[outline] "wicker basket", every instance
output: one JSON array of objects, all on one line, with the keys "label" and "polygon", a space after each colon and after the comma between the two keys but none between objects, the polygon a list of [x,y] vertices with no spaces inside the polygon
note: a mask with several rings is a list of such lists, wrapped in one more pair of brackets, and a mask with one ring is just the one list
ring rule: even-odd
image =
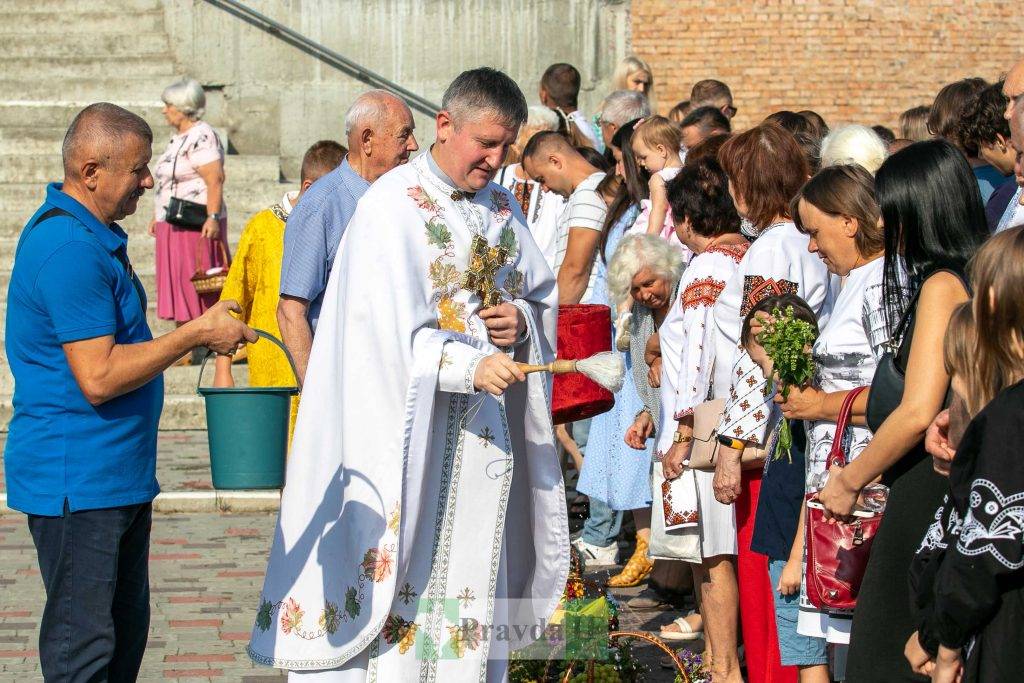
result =
[{"label": "wicker basket", "polygon": [[190,279],[198,295],[219,295],[225,285],[230,267],[230,263],[225,245],[223,240],[215,239],[221,253],[222,260],[225,264],[222,271],[212,275],[208,275],[201,265],[201,250],[197,247],[196,256],[196,268],[195,273]]},{"label": "wicker basket", "polygon": [[[637,638],[649,642],[663,651],[672,660],[683,683],[691,683],[691,678],[678,654],[661,639],[649,633],[633,631],[617,631],[608,633],[609,640],[620,638]],[[594,659],[582,663],[582,671],[586,673],[588,683],[594,683]],[[570,662],[563,676],[562,683],[568,683],[573,677],[575,662]],[[549,659],[548,665],[552,663]]]}]

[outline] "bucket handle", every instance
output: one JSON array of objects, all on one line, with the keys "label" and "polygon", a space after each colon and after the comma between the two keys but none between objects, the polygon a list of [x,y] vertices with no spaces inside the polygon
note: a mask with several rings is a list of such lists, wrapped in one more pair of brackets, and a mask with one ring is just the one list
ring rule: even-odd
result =
[{"label": "bucket handle", "polygon": [[[278,338],[266,331],[256,328],[251,328],[258,336],[266,339],[274,344],[282,350],[288,361],[291,369],[296,380],[296,386],[299,387],[300,383],[298,377],[297,370],[293,360],[292,356],[287,348]],[[201,386],[202,378],[207,361],[211,356],[216,355],[214,351],[209,350],[202,362],[197,385],[197,394]]]}]

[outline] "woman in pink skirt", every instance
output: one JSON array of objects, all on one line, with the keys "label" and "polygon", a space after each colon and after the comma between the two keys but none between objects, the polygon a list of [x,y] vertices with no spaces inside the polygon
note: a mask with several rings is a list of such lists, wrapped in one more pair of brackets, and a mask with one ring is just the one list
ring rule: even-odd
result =
[{"label": "woman in pink skirt", "polygon": [[[162,112],[168,123],[177,131],[153,168],[156,185],[155,216],[149,232],[156,238],[156,267],[157,313],[159,318],[182,324],[198,317],[219,298],[216,294],[199,296],[190,279],[197,271],[226,266],[228,257],[226,209],[223,199],[224,169],[224,151],[217,135],[210,125],[201,120],[205,104],[205,95],[198,81],[187,79],[172,84],[161,94],[164,105]],[[166,221],[167,206],[172,196],[206,206],[206,220],[199,229],[179,227]]]}]

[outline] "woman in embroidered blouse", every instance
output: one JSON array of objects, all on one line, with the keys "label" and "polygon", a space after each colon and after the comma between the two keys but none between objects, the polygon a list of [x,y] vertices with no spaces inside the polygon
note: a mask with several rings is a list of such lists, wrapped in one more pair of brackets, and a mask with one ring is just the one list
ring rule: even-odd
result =
[{"label": "woman in embroidered blouse", "polygon": [[1024,647],[1020,621],[1024,606],[1024,475],[1018,449],[1006,445],[1024,442],[1024,423],[1020,418],[1024,405],[1024,358],[1019,331],[1024,327],[1024,273],[1019,266],[1024,258],[1024,228],[1015,228],[996,235],[979,250],[970,267],[972,287],[976,293],[972,304],[963,304],[953,316],[945,341],[945,362],[957,395],[963,398],[972,420],[958,443],[949,473],[947,495],[919,546],[912,566],[911,581],[915,585],[918,629],[906,643],[905,654],[912,668],[936,681],[961,680],[965,683],[1007,683],[1020,680],[1020,654]]},{"label": "woman in embroidered blouse", "polygon": [[[815,175],[793,200],[792,211],[797,229],[811,237],[807,248],[820,257],[830,272],[845,279],[839,294],[829,306],[828,324],[823,328],[814,345],[815,378],[809,388],[790,387],[787,400],[777,393],[774,400],[780,405],[785,418],[808,421],[806,464],[807,492],[816,491],[833,441],[840,406],[850,389],[870,385],[888,335],[882,308],[882,282],[884,241],[872,175],[859,164],[828,166]],[[843,644],[848,643],[851,612],[826,612],[815,609],[805,598],[806,590],[801,600],[798,630],[801,634]],[[788,594],[801,592],[804,548],[802,519],[777,588]],[[865,419],[868,392],[863,392],[855,402],[847,458],[852,462],[872,438]]]},{"label": "woman in embroidered blouse", "polygon": [[[205,105],[205,96],[199,82],[189,79],[174,83],[166,88],[162,96],[164,117],[176,132],[171,138],[165,151],[158,159],[154,168],[156,184],[155,214],[149,233],[156,238],[156,267],[157,313],[161,319],[172,320],[181,325],[199,316],[218,299],[216,294],[199,296],[190,282],[198,267],[203,270],[227,265],[223,258],[227,253],[227,230],[226,207],[223,201],[224,169],[224,152],[216,132],[209,124],[201,120]],[[206,205],[207,219],[200,230],[184,229],[166,222],[167,205],[172,196]]]},{"label": "woman in embroidered blouse", "polygon": [[[846,675],[848,683],[919,680],[910,669],[901,650],[913,628],[908,584],[897,578],[908,574],[914,548],[928,527],[946,488],[946,481],[934,472],[922,442],[927,427],[942,409],[950,382],[941,360],[942,339],[954,308],[969,297],[963,281],[966,263],[989,233],[975,178],[962,153],[946,140],[936,139],[911,145],[888,158],[876,175],[875,188],[885,233],[883,304],[886,326],[901,338],[913,335],[905,365],[905,387],[900,398],[875,396],[896,406],[880,424],[872,424],[873,437],[857,458],[842,468],[833,468],[818,497],[829,516],[848,521],[862,489],[879,478],[890,488],[886,511],[875,538],[854,613]],[[904,333],[901,321],[909,309],[913,319]],[[906,285],[917,299],[907,298]]]},{"label": "woman in embroidered blouse", "polygon": [[[763,377],[762,372],[738,344],[743,319],[752,306],[770,294],[794,293],[805,300],[823,327],[828,319],[822,312],[830,292],[830,276],[820,258],[808,251],[808,237],[798,231],[790,216],[790,202],[808,178],[808,165],[803,151],[791,133],[774,124],[763,124],[728,140],[718,154],[728,178],[730,191],[740,215],[748,218],[758,235],[714,305],[715,359],[712,397],[726,399],[727,419],[719,426],[718,432],[750,443],[763,444],[770,411],[769,399],[757,406],[736,397],[747,392],[732,385],[736,377]],[[736,574],[745,588],[739,597],[748,670],[752,680],[771,680],[786,675],[781,667],[775,633],[773,600],[766,557],[749,550],[762,472],[762,465],[741,471],[740,451],[721,447],[713,484],[716,499],[725,504],[736,503],[736,533],[723,539],[712,552],[721,556],[738,555]],[[738,662],[721,658],[716,644],[714,665],[722,681],[739,681]],[[731,563],[721,563],[719,580],[723,600],[737,600]],[[722,632],[721,641],[734,643],[735,633]],[[767,392],[767,382],[762,382],[762,396]]]},{"label": "woman in embroidered blouse", "polygon": [[[683,468],[692,447],[693,410],[708,397],[714,362],[714,305],[750,244],[740,233],[740,220],[728,192],[728,180],[716,159],[709,157],[687,164],[667,186],[667,195],[678,239],[694,254],[681,279],[678,296],[659,331],[661,354],[661,416],[657,450],[664,479],[673,480],[682,477],[697,517],[689,528],[708,544],[699,554],[700,564],[694,565],[694,584],[707,594],[711,587],[703,578],[712,567],[728,560],[713,555],[718,535],[735,536],[732,507],[716,502],[712,488],[713,473]],[[682,617],[662,629],[662,638],[678,639],[695,630],[695,619]],[[651,515],[666,514],[662,503],[660,478],[655,476],[652,494],[655,503]],[[713,639],[720,629],[705,628],[707,652],[724,651],[730,644],[719,645]],[[705,616],[706,624],[716,624],[722,619],[721,612]]]}]

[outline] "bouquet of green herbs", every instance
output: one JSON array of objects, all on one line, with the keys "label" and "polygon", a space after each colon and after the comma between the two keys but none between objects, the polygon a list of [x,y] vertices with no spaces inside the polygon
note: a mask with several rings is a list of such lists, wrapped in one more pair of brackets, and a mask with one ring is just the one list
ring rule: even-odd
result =
[{"label": "bouquet of green herbs", "polygon": [[[774,308],[757,338],[767,355],[773,360],[775,377],[783,397],[787,398],[791,386],[802,386],[809,382],[814,372],[814,366],[811,354],[811,348],[816,338],[816,331],[811,324],[795,317],[792,306],[787,306],[785,310]],[[772,459],[779,459],[784,452],[788,458],[792,442],[792,434],[788,419],[783,418],[779,437]]]}]

